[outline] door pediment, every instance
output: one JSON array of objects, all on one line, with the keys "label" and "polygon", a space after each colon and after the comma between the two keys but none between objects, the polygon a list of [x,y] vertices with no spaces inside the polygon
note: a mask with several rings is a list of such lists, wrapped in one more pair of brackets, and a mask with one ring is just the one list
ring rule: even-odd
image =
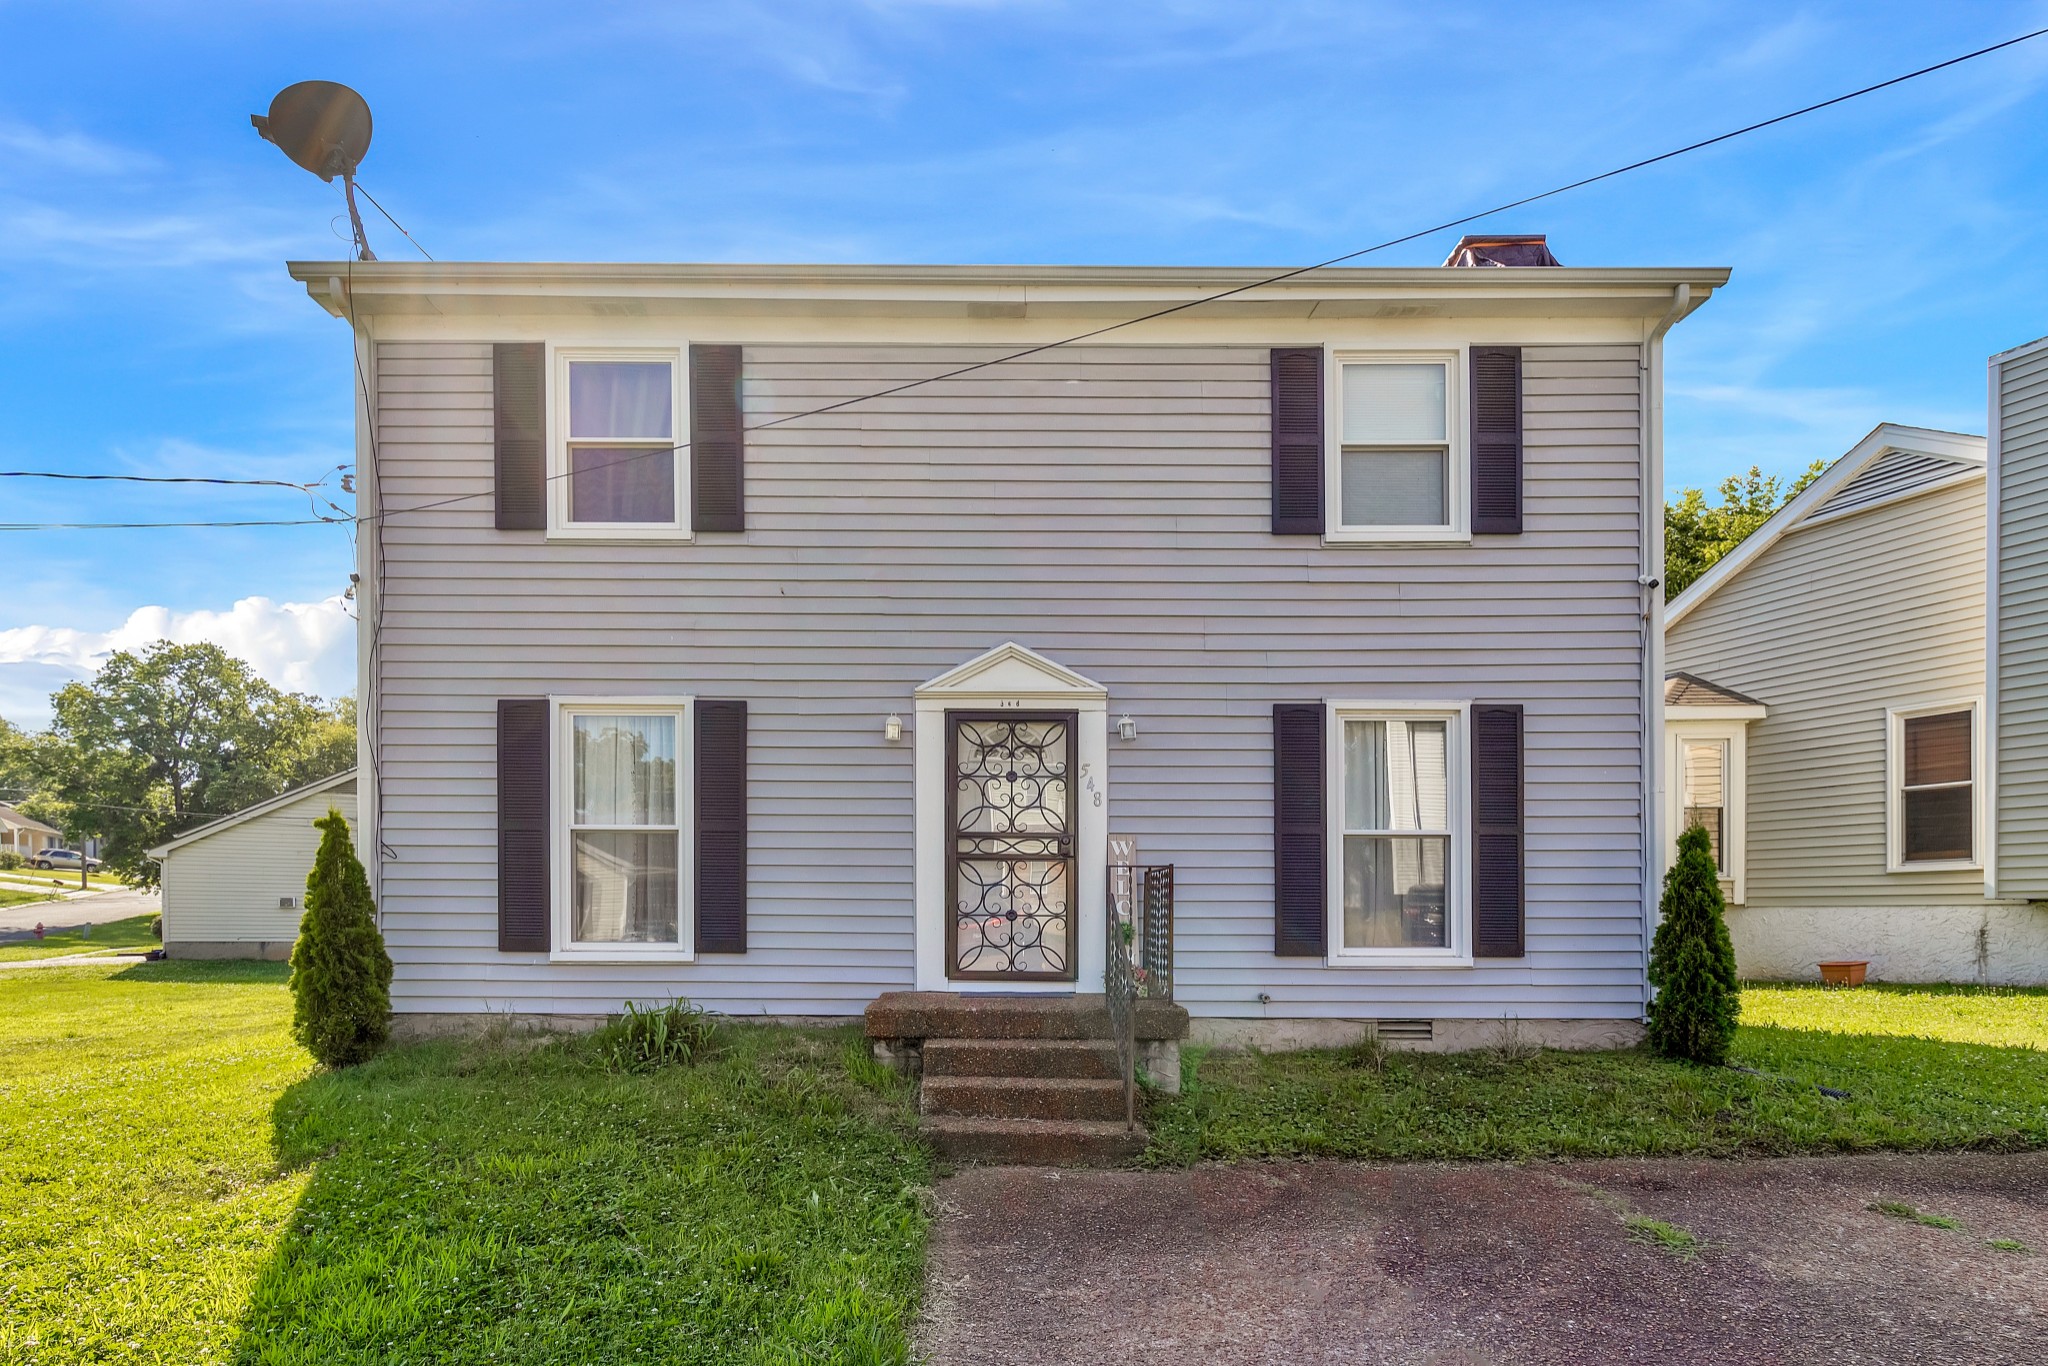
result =
[{"label": "door pediment", "polygon": [[934,678],[914,690],[918,699],[970,700],[980,698],[1105,699],[1107,688],[1015,642],[1007,642]]}]

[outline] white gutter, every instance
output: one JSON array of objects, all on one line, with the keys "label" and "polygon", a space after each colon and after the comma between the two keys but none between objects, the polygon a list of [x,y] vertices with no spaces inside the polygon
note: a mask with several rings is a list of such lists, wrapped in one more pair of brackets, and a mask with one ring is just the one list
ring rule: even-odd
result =
[{"label": "white gutter", "polygon": [[1663,729],[1664,617],[1663,452],[1663,338],[1692,308],[1692,288],[1685,282],[1673,286],[1671,306],[1648,333],[1639,357],[1643,380],[1642,449],[1644,461],[1641,540],[1643,555],[1639,584],[1644,595],[1643,750],[1645,798],[1642,815],[1642,987],[1645,1012],[1651,999],[1648,978],[1651,941],[1657,917],[1659,870],[1662,864],[1665,785]]}]

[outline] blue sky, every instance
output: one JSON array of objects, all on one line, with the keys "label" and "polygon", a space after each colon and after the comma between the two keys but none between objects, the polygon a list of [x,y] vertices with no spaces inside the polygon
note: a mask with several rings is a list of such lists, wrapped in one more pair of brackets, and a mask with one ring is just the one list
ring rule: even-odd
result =
[{"label": "blue sky", "polygon": [[[439,259],[530,259],[1303,264],[1767,116],[2047,23],[2048,1],[1959,5],[1731,3],[1504,5],[906,0],[671,5],[95,3],[0,6],[0,467],[311,478],[352,456],[347,335],[283,275],[285,258],[341,255],[338,192],[292,167],[247,126],[279,86],[315,76],[354,84],[377,112],[365,183]],[[1675,334],[1668,355],[1671,485],[1834,457],[1882,420],[1982,431],[1986,355],[2048,332],[2048,38],[1953,71],[1498,220],[1489,228],[1546,232],[1567,265],[1731,265],[1733,284]],[[332,694],[351,686],[352,641],[336,601],[351,564],[342,528],[0,534],[0,716],[39,725],[47,692],[114,648],[166,635],[220,640],[287,685]],[[294,515],[297,495],[6,483],[2,521]],[[1435,264],[1455,233],[1371,258],[1383,264]],[[372,244],[393,259],[412,250],[373,214]]]}]

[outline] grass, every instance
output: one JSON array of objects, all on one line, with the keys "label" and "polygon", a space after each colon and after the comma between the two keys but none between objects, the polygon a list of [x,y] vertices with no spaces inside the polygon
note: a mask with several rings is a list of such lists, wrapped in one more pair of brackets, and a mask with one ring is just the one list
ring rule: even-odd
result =
[{"label": "grass", "polygon": [[[2034,1045],[2048,1041],[2048,992],[1930,988],[1836,991],[1815,987],[1773,986],[1749,989],[1732,1061],[1762,1075],[1662,1061],[1643,1050],[1582,1054],[1547,1051],[1519,1059],[1509,1049],[1454,1056],[1390,1052],[1374,1066],[1361,1064],[1357,1050],[1318,1050],[1278,1055],[1188,1052],[1181,1097],[1151,1096],[1147,1112],[1155,1140],[1145,1162],[1180,1166],[1202,1160],[1305,1157],[1393,1159],[1523,1159],[1666,1155],[1738,1156],[1889,1149],[2024,1149],[2048,1146],[2048,1061]],[[1821,1086],[1849,1093],[1830,1098]]]},{"label": "grass", "polygon": [[1702,1248],[1699,1239],[1687,1229],[1647,1216],[1635,1215],[1623,1220],[1630,1233],[1631,1240],[1652,1246],[1685,1260],[1695,1259]]},{"label": "grass", "polygon": [[2027,1047],[2048,1051],[2048,988],[1983,988],[1945,984],[1871,984],[1855,989],[1820,989],[1805,985],[1751,984],[1743,993],[1743,1022],[1835,1034],[1898,1036],[2006,1047]]},{"label": "grass", "polygon": [[79,927],[50,933],[41,940],[28,939],[0,942],[0,962],[19,961],[97,951],[152,949],[160,946],[160,942],[151,931],[154,914],[144,914],[93,926],[90,938],[85,937]]},{"label": "grass", "polygon": [[1925,1226],[1948,1230],[1956,1230],[1964,1227],[1960,1221],[1947,1216],[1925,1213],[1907,1203],[1894,1201],[1875,1202],[1867,1207],[1871,1210],[1895,1218],[1906,1220]]},{"label": "grass", "polygon": [[[77,869],[53,869],[45,870],[24,866],[13,871],[0,870],[0,879],[25,880],[41,885],[53,885],[54,890],[76,891],[80,889]],[[129,885],[116,874],[101,872],[87,874],[87,887],[92,888],[117,888]]]},{"label": "grass", "polygon": [[696,1064],[629,1074],[607,1069],[589,1039],[538,1041],[509,1035],[399,1047],[355,1070],[322,1072],[290,1041],[282,965],[171,963],[50,969],[0,978],[0,1361],[321,1363],[535,1362],[904,1362],[921,1273],[930,1176],[901,1081],[867,1061],[854,1032],[727,1025]]},{"label": "grass", "polygon": [[8,886],[0,886],[0,907],[5,907],[32,903],[54,899],[54,891],[49,893],[32,891]]}]

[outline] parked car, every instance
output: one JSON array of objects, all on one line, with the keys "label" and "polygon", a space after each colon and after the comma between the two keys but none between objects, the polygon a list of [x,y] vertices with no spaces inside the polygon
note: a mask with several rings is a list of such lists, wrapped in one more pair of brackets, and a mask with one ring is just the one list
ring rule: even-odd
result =
[{"label": "parked car", "polygon": [[87,872],[98,870],[102,865],[101,860],[82,855],[80,851],[57,848],[49,848],[37,852],[33,858],[33,867],[43,870],[79,870],[82,861]]}]

